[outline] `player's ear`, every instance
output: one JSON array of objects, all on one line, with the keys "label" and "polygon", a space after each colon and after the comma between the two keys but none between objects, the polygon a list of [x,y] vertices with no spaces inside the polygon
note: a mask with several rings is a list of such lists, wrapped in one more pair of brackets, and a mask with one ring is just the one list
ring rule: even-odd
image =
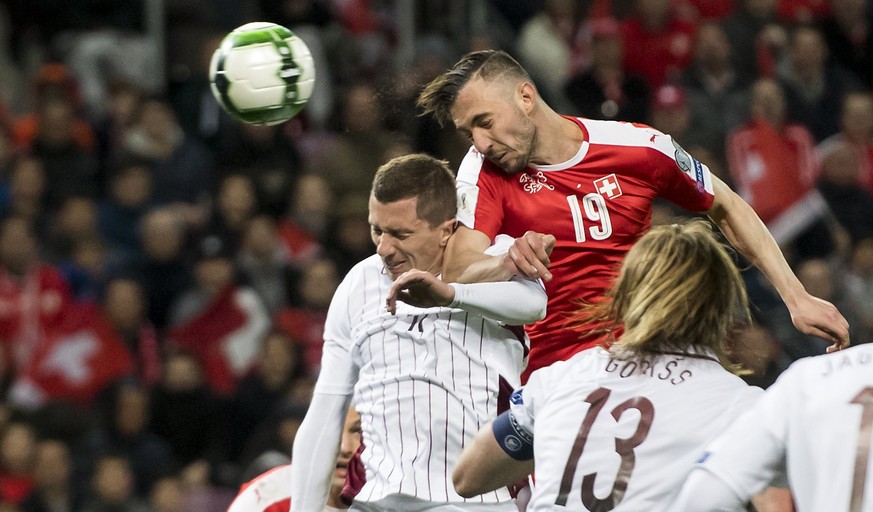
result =
[{"label": "player's ear", "polygon": [[451,218],[453,219],[448,220],[441,224],[440,228],[441,230],[441,237],[440,241],[441,247],[446,247],[449,239],[456,229],[457,223],[456,218]]},{"label": "player's ear", "polygon": [[518,96],[521,102],[522,109],[526,114],[530,114],[534,107],[535,106],[538,95],[536,88],[531,82],[526,81],[520,83],[518,86]]}]

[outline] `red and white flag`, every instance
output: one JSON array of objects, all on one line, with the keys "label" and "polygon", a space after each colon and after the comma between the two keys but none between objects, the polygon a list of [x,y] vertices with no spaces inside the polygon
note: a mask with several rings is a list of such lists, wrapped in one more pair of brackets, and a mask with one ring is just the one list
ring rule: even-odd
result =
[{"label": "red and white flag", "polygon": [[207,380],[212,389],[220,393],[228,394],[233,392],[239,380],[251,370],[257,359],[262,340],[270,327],[270,320],[266,310],[253,290],[231,286],[222,292],[198,315],[186,322],[173,328],[170,333],[171,340],[182,348],[188,350],[198,358],[203,366]]},{"label": "red and white flag", "polygon": [[134,360],[126,345],[111,325],[97,304],[91,302],[71,305],[58,325],[47,333],[36,348],[30,362],[19,375],[10,392],[10,398],[19,405],[38,406],[52,400],[69,400],[86,405],[100,392],[118,378],[135,373]]}]

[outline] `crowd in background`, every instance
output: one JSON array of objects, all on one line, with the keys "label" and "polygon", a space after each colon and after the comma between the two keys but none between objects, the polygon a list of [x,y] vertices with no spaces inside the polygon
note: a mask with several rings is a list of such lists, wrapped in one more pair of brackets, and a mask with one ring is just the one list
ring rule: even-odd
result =
[{"label": "crowd in background", "polygon": [[[275,451],[288,456],[318,372],[322,326],[333,291],[349,267],[373,252],[366,212],[370,181],[377,167],[393,156],[423,150],[457,165],[470,144],[451,129],[417,115],[415,101],[419,88],[469,50],[495,47],[508,50],[530,71],[541,95],[561,113],[650,124],[673,138],[734,188],[755,208],[775,236],[808,291],[837,305],[850,323],[853,343],[873,341],[873,2],[862,0],[484,0],[488,23],[471,23],[478,31],[458,30],[457,6],[474,2],[423,0],[416,5],[414,57],[409,65],[396,64],[398,2],[386,0],[166,0],[164,5],[163,59],[154,59],[155,42],[145,37],[144,0],[105,1],[0,1],[0,453],[0,511],[213,511],[225,508],[235,489]],[[208,61],[221,38],[234,27],[253,20],[281,23],[303,38],[316,58],[316,91],[300,117],[273,127],[244,125],[223,114],[208,88]],[[739,330],[732,341],[737,360],[756,372],[746,378],[766,387],[793,359],[823,353],[827,343],[796,332],[779,297],[751,266],[744,272],[757,323]],[[659,203],[652,222],[666,222],[680,211]]]}]

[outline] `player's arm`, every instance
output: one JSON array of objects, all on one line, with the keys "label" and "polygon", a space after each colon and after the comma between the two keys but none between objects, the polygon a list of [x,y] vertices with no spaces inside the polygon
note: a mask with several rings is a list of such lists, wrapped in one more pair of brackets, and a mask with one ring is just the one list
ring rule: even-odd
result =
[{"label": "player's arm", "polygon": [[[497,439],[505,439],[511,430],[510,417],[511,411],[502,413],[494,422],[482,427],[471,443],[465,447],[453,472],[452,477],[456,492],[463,497],[468,498],[522,481],[534,471],[533,444],[520,447],[512,446],[513,450],[500,443]],[[521,436],[514,436],[517,441]]]},{"label": "player's arm", "polygon": [[555,242],[554,236],[529,231],[517,239],[505,254],[489,256],[484,251],[492,244],[487,234],[463,226],[459,226],[449,240],[446,250],[442,275],[446,282],[466,283],[504,281],[515,275],[535,279],[541,277],[546,280],[551,280],[551,275],[548,271],[549,257]]},{"label": "player's arm", "polygon": [[338,287],[331,302],[325,323],[321,369],[308,410],[294,441],[291,490],[292,501],[291,512],[321,511],[327,502],[332,476],[336,467],[345,419],[359,371],[349,352],[351,333],[351,317],[349,313],[349,295],[356,286],[348,275]]},{"label": "player's arm", "polygon": [[714,188],[714,199],[713,206],[707,213],[721,230],[733,246],[761,271],[773,285],[790,311],[793,324],[797,329],[805,334],[816,336],[831,342],[830,351],[848,346],[849,342],[848,322],[833,304],[809,294],[792,271],[775,240],[751,206],[741,198],[716,176],[712,176]]},{"label": "player's arm", "polygon": [[460,309],[512,325],[522,325],[535,322],[545,317],[547,301],[546,293],[541,283],[534,280],[513,277],[510,281],[462,284],[458,283],[446,283],[429,272],[413,269],[402,274],[392,284],[386,299],[386,309],[393,314],[398,300],[417,307],[447,306]]},{"label": "player's arm", "polygon": [[344,420],[351,399],[351,395],[334,395],[315,392],[305,418],[294,440],[291,489],[292,503],[291,512],[301,512],[322,510],[327,502],[332,475],[336,467]]}]

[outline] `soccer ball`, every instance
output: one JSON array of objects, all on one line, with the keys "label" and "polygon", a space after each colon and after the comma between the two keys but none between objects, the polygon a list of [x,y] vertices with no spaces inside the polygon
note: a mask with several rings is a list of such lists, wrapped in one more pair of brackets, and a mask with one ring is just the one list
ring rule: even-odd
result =
[{"label": "soccer ball", "polygon": [[281,123],[295,116],[302,110],[312,93],[315,79],[314,63],[310,51],[302,40],[285,27],[268,22],[253,22],[241,26],[229,33],[212,56],[210,67],[210,83],[213,94],[225,111],[238,120],[249,124],[272,125]]}]

